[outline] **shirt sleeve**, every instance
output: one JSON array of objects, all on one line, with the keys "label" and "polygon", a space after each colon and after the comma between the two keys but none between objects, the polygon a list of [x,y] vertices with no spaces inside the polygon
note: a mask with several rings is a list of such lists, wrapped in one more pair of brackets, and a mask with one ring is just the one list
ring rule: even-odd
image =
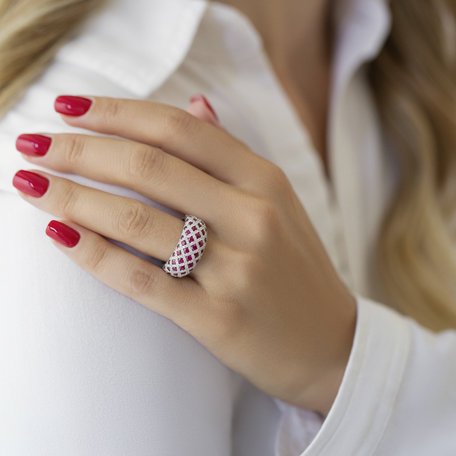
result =
[{"label": "shirt sleeve", "polygon": [[314,413],[278,401],[282,416],[276,442],[276,456],[314,456],[318,455],[363,456],[372,455],[417,456],[433,454],[445,455],[456,454],[456,331],[448,330],[435,334],[424,328],[411,319],[369,299],[357,296],[357,320],[353,346],[344,376],[333,406],[325,419]]}]

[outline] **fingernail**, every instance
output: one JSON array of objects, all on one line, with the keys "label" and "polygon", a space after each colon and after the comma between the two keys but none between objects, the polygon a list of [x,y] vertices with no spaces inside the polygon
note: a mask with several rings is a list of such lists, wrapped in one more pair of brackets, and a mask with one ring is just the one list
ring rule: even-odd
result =
[{"label": "fingernail", "polygon": [[46,192],[48,188],[49,184],[49,180],[41,175],[29,171],[19,170],[15,175],[13,179],[13,186],[22,192],[34,197],[39,197],[43,196]]},{"label": "fingernail", "polygon": [[81,237],[79,233],[75,230],[64,223],[53,220],[48,225],[46,229],[46,233],[49,237],[63,245],[69,248],[75,247],[78,243]]},{"label": "fingernail", "polygon": [[51,144],[51,138],[46,136],[33,134],[23,134],[18,137],[16,141],[16,146],[17,150],[27,155],[34,156],[44,156],[48,151]]},{"label": "fingernail", "polygon": [[58,96],[55,101],[54,107],[57,112],[63,114],[70,116],[76,117],[84,115],[89,109],[92,104],[92,100],[85,98],[81,97],[69,96]]},{"label": "fingernail", "polygon": [[216,120],[220,120],[219,119],[214,109],[207,99],[204,95],[197,95],[193,97],[190,100],[191,103],[198,101],[203,101],[206,106],[212,113],[215,116]]}]

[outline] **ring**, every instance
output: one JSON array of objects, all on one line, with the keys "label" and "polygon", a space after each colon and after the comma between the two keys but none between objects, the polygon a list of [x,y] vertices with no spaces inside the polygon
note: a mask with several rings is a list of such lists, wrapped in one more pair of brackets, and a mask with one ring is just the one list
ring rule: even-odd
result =
[{"label": "ring", "polygon": [[197,265],[204,253],[207,242],[207,228],[205,222],[197,217],[190,215],[185,215],[184,226],[180,238],[176,247],[167,262],[163,265],[162,269],[173,277],[180,278],[187,276]]}]

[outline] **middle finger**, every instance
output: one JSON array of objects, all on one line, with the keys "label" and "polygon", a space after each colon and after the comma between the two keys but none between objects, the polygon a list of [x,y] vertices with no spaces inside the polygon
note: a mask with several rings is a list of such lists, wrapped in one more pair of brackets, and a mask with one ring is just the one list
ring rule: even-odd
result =
[{"label": "middle finger", "polygon": [[[181,212],[196,215],[215,227],[225,218],[226,209],[233,205],[235,188],[217,179],[192,165],[155,147],[127,140],[75,134],[56,134],[52,135],[20,135],[15,145],[28,161],[60,172],[77,174],[94,180],[129,188],[162,205]],[[40,142],[43,146],[40,153],[45,155],[36,156],[36,152],[40,147]]]}]

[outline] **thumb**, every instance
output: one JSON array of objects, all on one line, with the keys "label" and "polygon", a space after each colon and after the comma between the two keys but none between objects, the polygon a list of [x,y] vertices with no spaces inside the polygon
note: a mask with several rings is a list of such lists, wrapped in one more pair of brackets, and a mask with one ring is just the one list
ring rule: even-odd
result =
[{"label": "thumb", "polygon": [[201,120],[209,123],[217,127],[221,128],[221,124],[215,111],[207,99],[207,98],[202,95],[197,95],[192,97],[190,101],[191,103],[187,110],[191,114]]}]

